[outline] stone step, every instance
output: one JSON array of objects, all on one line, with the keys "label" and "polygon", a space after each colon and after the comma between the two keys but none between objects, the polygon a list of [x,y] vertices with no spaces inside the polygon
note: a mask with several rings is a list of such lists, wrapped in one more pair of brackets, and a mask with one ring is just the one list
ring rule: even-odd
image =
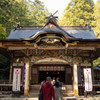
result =
[{"label": "stone step", "polygon": [[70,91],[71,90],[72,91],[74,89],[64,89],[66,90],[61,89],[64,91]]},{"label": "stone step", "polygon": [[40,85],[31,85],[30,88],[30,93],[39,93],[40,87]]},{"label": "stone step", "polygon": [[29,93],[30,95],[30,97],[38,97],[39,95],[39,93]]},{"label": "stone step", "polygon": [[68,91],[66,92],[61,92],[64,94],[73,93],[73,91]]},{"label": "stone step", "polygon": [[76,97],[72,96],[68,97],[63,97],[63,100],[76,100]]},{"label": "stone step", "polygon": [[68,89],[66,90],[70,89],[73,89],[73,87],[68,86],[70,87],[65,86],[61,88],[64,89]]},{"label": "stone step", "polygon": [[[63,92],[65,89],[68,90],[73,90],[73,89],[72,85],[66,85],[62,86],[62,88]],[[32,85],[34,86],[30,86],[30,91],[33,90],[39,90],[40,89],[40,85]]]},{"label": "stone step", "polygon": [[72,92],[70,93],[63,93],[63,97],[70,97],[74,96],[74,93]]},{"label": "stone step", "polygon": [[[63,97],[67,97],[65,96],[70,97],[74,96],[74,93],[73,92],[69,93],[63,93]],[[39,95],[39,93],[30,93],[30,97],[38,97]]]},{"label": "stone step", "polygon": [[[30,93],[39,93],[39,90],[30,90]],[[68,91],[61,91],[64,93],[72,93],[74,91],[70,90],[66,90]]]}]

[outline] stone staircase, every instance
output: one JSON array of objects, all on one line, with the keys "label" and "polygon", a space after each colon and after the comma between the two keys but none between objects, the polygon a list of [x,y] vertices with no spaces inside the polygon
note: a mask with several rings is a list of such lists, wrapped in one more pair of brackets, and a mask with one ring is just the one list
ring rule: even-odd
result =
[{"label": "stone staircase", "polygon": [[29,94],[30,92],[30,97],[38,97],[40,88],[40,85],[31,85],[30,87],[30,91]]},{"label": "stone staircase", "polygon": [[[63,97],[70,97],[74,96],[74,94],[73,90],[72,85],[63,85],[62,87],[62,91]],[[30,97],[38,97],[40,88],[40,85],[31,85],[30,88]]]},{"label": "stone staircase", "polygon": [[73,97],[74,95],[73,89],[72,85],[63,85],[62,89],[63,95],[63,97]]}]

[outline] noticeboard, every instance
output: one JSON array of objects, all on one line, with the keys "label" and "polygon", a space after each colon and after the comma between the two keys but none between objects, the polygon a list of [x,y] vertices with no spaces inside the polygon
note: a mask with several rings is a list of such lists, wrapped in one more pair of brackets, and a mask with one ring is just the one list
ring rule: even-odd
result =
[{"label": "noticeboard", "polygon": [[85,91],[91,92],[92,90],[92,81],[91,68],[84,68],[84,77],[85,87]]},{"label": "noticeboard", "polygon": [[20,82],[21,78],[20,80],[21,76],[21,69],[19,68],[14,68],[13,72],[14,70],[13,75],[13,89],[12,87],[13,91],[20,91]]}]

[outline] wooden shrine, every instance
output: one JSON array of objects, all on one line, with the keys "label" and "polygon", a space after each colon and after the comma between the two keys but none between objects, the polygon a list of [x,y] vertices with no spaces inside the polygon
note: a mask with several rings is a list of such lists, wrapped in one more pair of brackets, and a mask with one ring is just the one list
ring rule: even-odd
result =
[{"label": "wooden shrine", "polygon": [[12,83],[13,79],[13,72],[14,68],[20,68],[21,70],[21,82],[24,88],[24,94],[28,95],[30,90],[29,89],[30,85],[40,84],[41,81],[45,80],[46,77],[49,76],[56,78],[59,77],[60,81],[62,81],[65,88],[63,91],[66,95],[68,86],[71,86],[72,91],[75,95],[79,95],[79,84],[83,85],[82,82],[82,75],[81,70],[82,72],[84,68],[91,68],[92,74],[92,80],[94,79],[93,76],[93,59],[97,59],[100,55],[99,50],[100,52],[100,39],[97,38],[91,28],[87,26],[59,26],[56,21],[56,18],[52,15],[50,15],[47,20],[46,24],[43,26],[22,26],[18,25],[12,30],[11,31],[9,35],[6,39],[0,39],[0,53],[10,58],[12,63],[11,62],[10,71],[9,82]]}]

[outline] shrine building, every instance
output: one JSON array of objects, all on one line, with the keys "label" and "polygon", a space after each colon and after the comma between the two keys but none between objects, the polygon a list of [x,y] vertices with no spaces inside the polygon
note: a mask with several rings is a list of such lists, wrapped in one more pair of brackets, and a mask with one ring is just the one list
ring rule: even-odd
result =
[{"label": "shrine building", "polygon": [[59,26],[56,21],[56,18],[52,15],[50,16],[49,16],[45,25],[43,26],[22,26],[18,25],[12,30],[11,31],[9,35],[6,39],[0,39],[0,53],[11,58],[11,62],[9,79],[9,83],[13,83],[13,76],[14,68],[20,68],[21,70],[21,83],[24,88],[24,94],[27,95],[31,92],[32,92],[31,87],[40,85],[41,82],[46,79],[47,76],[49,76],[53,79],[54,78],[59,78],[60,80],[63,84],[63,95],[65,95],[70,92],[74,95],[79,95],[79,90],[80,86],[83,86],[84,82],[83,68],[91,68],[92,78],[92,82],[94,81],[93,66],[93,60],[99,57],[100,57],[100,52],[99,54],[100,48],[100,39],[97,38],[94,33],[90,26]]}]

